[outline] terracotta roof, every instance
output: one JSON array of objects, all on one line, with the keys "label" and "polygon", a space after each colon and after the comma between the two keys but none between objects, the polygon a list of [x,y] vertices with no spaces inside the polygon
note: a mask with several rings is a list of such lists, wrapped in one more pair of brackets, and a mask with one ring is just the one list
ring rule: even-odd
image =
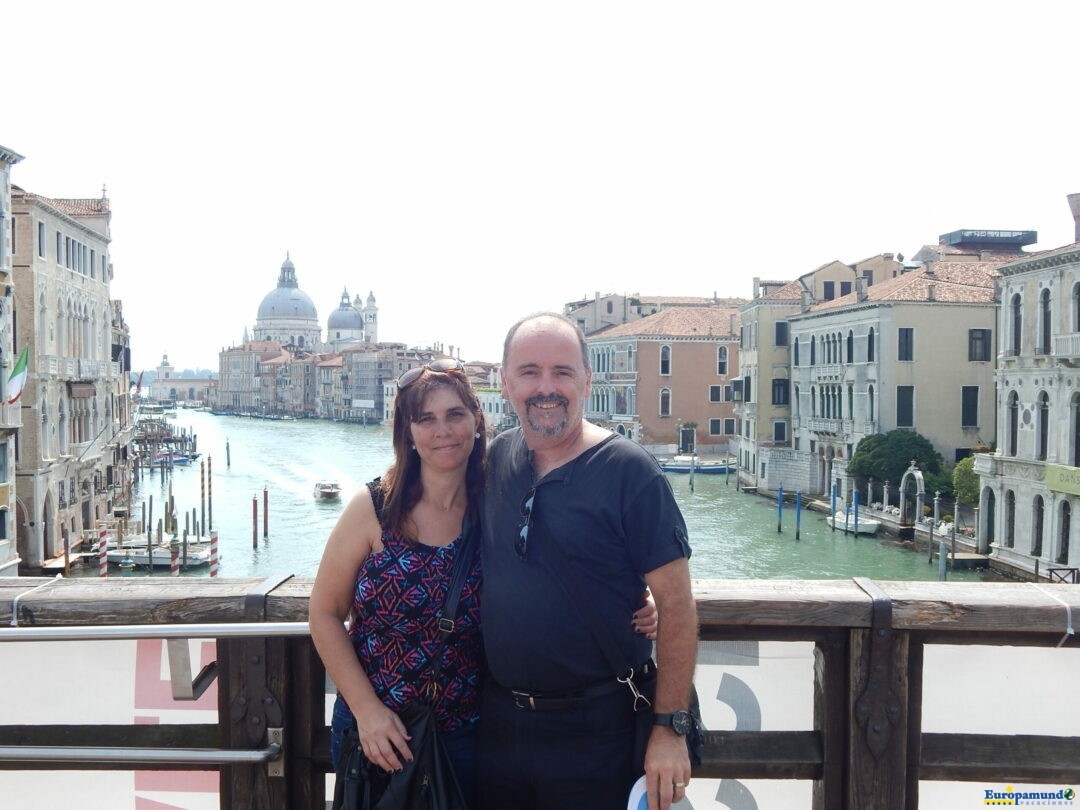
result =
[{"label": "terracotta roof", "polygon": [[343,358],[339,353],[334,355],[330,355],[319,361],[318,364],[321,367],[341,367],[343,364]]},{"label": "terracotta roof", "polygon": [[800,301],[804,290],[806,289],[798,280],[788,282],[784,286],[770,292],[764,296],[756,300],[783,300]]},{"label": "terracotta roof", "polygon": [[[867,288],[866,302],[931,302],[930,289],[934,290],[933,301],[939,303],[993,303],[995,294],[994,281],[1003,262],[961,262],[938,261],[930,269],[922,268],[875,284]],[[813,305],[810,309],[815,312],[854,305],[858,303],[856,291],[845,296]]]},{"label": "terracotta roof", "polygon": [[629,296],[644,304],[657,304],[663,306],[720,307],[736,307],[746,303],[746,298],[733,297],[667,296],[639,296]]},{"label": "terracotta roof", "polygon": [[40,201],[67,215],[76,217],[100,216],[110,213],[109,199],[104,197],[94,199],[74,198],[50,198],[43,195],[28,192],[21,188],[13,185],[12,190],[13,197],[17,195],[36,201]]},{"label": "terracotta roof", "polygon": [[738,308],[730,307],[677,307],[664,310],[631,323],[618,325],[590,337],[615,338],[645,336],[690,337],[710,336],[721,337],[732,337],[738,332],[739,320]]}]

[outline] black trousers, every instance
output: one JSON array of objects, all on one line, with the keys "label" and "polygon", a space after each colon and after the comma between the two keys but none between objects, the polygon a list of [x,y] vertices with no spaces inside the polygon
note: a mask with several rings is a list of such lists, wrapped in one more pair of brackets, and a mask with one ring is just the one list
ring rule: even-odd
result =
[{"label": "black trousers", "polygon": [[[651,710],[635,714],[630,689],[622,689],[562,711],[532,711],[516,707],[509,692],[495,685],[484,689],[479,723],[476,773],[479,810],[625,810],[631,785],[643,774],[644,746],[651,728]],[[652,700],[656,681],[642,685],[640,690]]]}]

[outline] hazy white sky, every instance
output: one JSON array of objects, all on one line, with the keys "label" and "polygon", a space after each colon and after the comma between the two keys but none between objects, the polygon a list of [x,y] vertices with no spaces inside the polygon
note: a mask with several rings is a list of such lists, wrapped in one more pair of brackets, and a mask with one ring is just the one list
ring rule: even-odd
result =
[{"label": "hazy white sky", "polygon": [[153,367],[165,352],[176,367],[217,367],[217,351],[240,341],[289,250],[302,288],[313,298],[323,325],[342,293],[377,296],[382,340],[459,345],[465,359],[498,359],[503,332],[516,317],[601,292],[750,297],[753,277],[791,279],[833,258],[852,262],[880,252],[913,252],[958,228],[1036,229],[1042,250],[1074,241],[1066,194],[1080,191],[1076,50],[1080,2],[635,2],[229,2],[140,3],[45,1],[8,4],[0,33],[0,143],[27,156],[12,172],[15,184],[48,197],[96,197],[106,184],[113,211],[113,297],[121,299],[131,329],[134,368]]}]

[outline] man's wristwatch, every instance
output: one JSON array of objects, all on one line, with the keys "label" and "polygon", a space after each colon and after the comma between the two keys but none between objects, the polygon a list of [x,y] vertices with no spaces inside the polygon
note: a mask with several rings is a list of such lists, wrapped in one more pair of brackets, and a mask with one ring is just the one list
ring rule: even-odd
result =
[{"label": "man's wristwatch", "polygon": [[653,725],[668,726],[679,736],[685,736],[691,731],[693,723],[692,717],[688,711],[684,710],[680,710],[673,713],[660,713],[654,714]]}]

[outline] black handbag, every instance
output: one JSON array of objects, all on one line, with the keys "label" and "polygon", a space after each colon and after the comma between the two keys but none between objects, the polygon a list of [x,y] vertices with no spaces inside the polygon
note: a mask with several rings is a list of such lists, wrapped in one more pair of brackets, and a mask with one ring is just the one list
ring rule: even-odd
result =
[{"label": "black handbag", "polygon": [[[337,810],[469,810],[451,763],[437,731],[434,713],[428,704],[417,702],[405,706],[398,713],[410,737],[411,762],[404,762],[402,771],[388,773],[369,761],[361,748],[355,720],[346,730],[342,738],[332,809]],[[439,623],[441,636],[439,647],[433,657],[431,683],[436,685],[441,666],[442,650],[453,630],[459,599],[475,554],[475,546],[471,522],[467,516],[463,524],[462,543],[455,560],[451,581]]]},{"label": "black handbag", "polygon": [[390,774],[368,761],[359,744],[355,724],[348,729],[342,740],[342,748],[332,808],[344,810],[468,810],[451,764],[436,729],[434,712],[426,704],[414,703],[403,708],[398,714],[409,733],[413,761],[403,763],[403,770]]}]

